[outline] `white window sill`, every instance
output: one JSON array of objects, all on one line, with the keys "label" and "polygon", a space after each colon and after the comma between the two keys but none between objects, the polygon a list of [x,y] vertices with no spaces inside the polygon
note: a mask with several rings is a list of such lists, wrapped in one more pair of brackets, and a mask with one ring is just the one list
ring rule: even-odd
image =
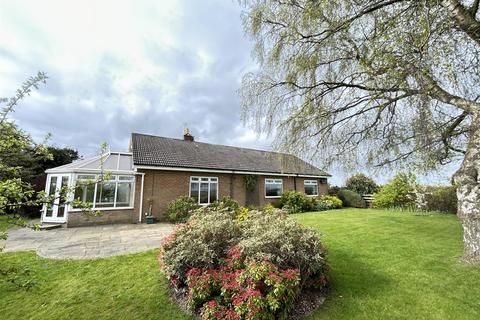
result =
[{"label": "white window sill", "polygon": [[317,197],[319,195],[308,195],[306,196],[313,197]]},{"label": "white window sill", "polygon": [[280,196],[265,196],[265,198],[270,199],[277,199],[282,197]]},{"label": "white window sill", "polygon": [[[133,207],[109,207],[107,208],[93,208],[90,210],[97,211],[105,211],[122,210],[131,210],[135,208]],[[77,212],[86,211],[88,210],[80,209],[72,209],[68,211],[71,212]]]}]

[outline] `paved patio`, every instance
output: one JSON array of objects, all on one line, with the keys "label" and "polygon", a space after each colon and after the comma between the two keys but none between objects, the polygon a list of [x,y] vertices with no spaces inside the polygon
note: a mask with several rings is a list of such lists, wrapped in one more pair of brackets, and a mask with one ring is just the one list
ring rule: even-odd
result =
[{"label": "paved patio", "polygon": [[49,230],[35,231],[28,228],[10,229],[8,239],[0,243],[0,246],[5,245],[4,252],[35,250],[40,257],[56,259],[87,259],[118,255],[139,252],[159,247],[161,241],[167,234],[173,230],[173,225],[160,223],[151,225],[141,224],[111,225],[75,228],[61,228]]}]

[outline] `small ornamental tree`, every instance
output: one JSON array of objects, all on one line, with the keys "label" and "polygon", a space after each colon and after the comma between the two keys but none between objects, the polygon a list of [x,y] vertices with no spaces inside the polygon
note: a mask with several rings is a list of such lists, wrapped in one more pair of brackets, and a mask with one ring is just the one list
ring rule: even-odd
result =
[{"label": "small ornamental tree", "polygon": [[374,181],[373,179],[361,173],[357,173],[348,178],[346,182],[345,187],[347,189],[355,192],[361,195],[368,194],[372,194],[378,191],[378,186]]}]

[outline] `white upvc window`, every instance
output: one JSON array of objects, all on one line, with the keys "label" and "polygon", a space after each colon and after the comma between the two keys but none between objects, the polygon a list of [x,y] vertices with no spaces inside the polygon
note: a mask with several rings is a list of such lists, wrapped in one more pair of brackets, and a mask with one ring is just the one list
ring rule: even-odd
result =
[{"label": "white upvc window", "polygon": [[304,180],[304,192],[306,195],[313,196],[317,196],[318,194],[318,181],[316,180]]},{"label": "white upvc window", "polygon": [[101,210],[119,208],[133,208],[134,175],[113,175],[108,178],[108,180],[98,181],[99,176],[94,174],[78,174],[76,177],[76,186],[74,196],[75,199],[88,203],[92,203],[94,209],[99,209]]},{"label": "white upvc window", "polygon": [[282,193],[283,193],[283,180],[281,179],[265,179],[265,198],[280,198]]},{"label": "white upvc window", "polygon": [[189,196],[193,198],[198,204],[202,205],[206,205],[212,203],[218,199],[218,177],[205,177],[191,176],[190,181]]}]

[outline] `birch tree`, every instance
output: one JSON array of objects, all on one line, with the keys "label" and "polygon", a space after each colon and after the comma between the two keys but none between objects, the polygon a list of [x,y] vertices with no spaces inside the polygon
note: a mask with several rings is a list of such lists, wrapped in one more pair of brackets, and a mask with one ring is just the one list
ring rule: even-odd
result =
[{"label": "birch tree", "polygon": [[352,164],[365,163],[372,166],[414,166],[428,171],[454,161],[461,161],[461,166],[454,176],[459,202],[458,215],[462,222],[464,231],[465,258],[473,262],[480,262],[480,63],[480,23],[479,0],[347,0],[339,1],[317,0],[242,0],[244,8],[243,18],[245,29],[255,42],[254,54],[259,64],[259,69],[244,76],[241,92],[245,120],[251,123],[258,132],[274,133],[279,148],[321,160],[328,165],[332,163]]}]

